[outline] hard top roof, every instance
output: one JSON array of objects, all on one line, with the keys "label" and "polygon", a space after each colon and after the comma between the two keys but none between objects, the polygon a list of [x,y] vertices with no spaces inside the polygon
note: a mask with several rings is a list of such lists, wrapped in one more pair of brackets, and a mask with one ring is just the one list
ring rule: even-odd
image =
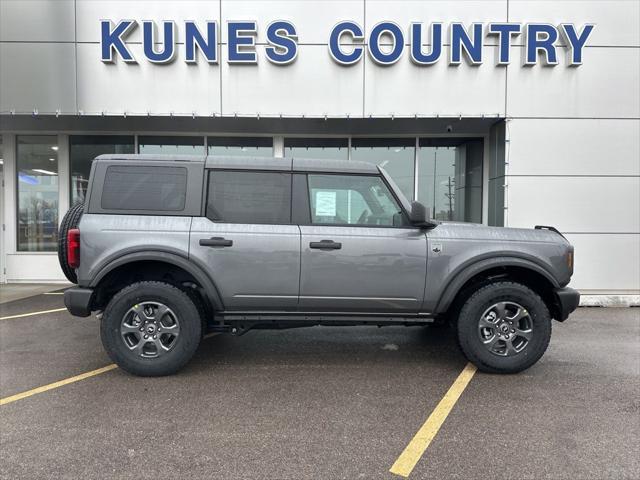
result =
[{"label": "hard top roof", "polygon": [[200,156],[178,155],[132,154],[105,154],[97,157],[97,160],[157,161],[176,162],[192,162],[205,163],[205,168],[217,169],[294,171],[317,172],[330,172],[378,174],[377,166],[368,162],[340,160],[296,158],[290,157],[281,158],[267,157],[233,156]]}]

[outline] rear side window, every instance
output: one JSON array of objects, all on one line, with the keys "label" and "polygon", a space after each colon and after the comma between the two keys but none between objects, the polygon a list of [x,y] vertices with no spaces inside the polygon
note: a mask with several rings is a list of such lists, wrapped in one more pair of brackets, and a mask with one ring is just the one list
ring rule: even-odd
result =
[{"label": "rear side window", "polygon": [[263,224],[289,224],[291,220],[291,174],[274,172],[232,171],[215,170],[209,174],[209,183],[206,214],[210,220],[232,223]]},{"label": "rear side window", "polygon": [[105,210],[139,210],[162,211],[180,211],[185,209],[187,182],[187,169],[183,167],[139,166],[109,166],[106,172],[101,201],[101,208]]}]

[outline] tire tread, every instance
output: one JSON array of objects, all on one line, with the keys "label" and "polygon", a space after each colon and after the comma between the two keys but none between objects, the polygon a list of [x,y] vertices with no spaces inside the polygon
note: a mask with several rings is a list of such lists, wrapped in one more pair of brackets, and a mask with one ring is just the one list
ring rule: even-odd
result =
[{"label": "tire tread", "polygon": [[76,271],[68,265],[67,250],[67,234],[69,230],[77,227],[84,211],[84,203],[78,202],[69,209],[63,218],[58,233],[58,257],[61,268],[66,278],[72,283],[77,284],[78,282]]},{"label": "tire tread", "polygon": [[484,285],[471,294],[463,304],[459,311],[457,322],[459,325],[460,320],[464,318],[486,292],[494,290],[498,290],[507,288],[518,289],[531,298],[538,308],[541,308],[543,320],[548,321],[549,329],[549,334],[543,338],[542,343],[538,345],[536,352],[532,355],[521,365],[514,367],[498,367],[489,364],[480,358],[467,343],[463,337],[461,329],[456,324],[456,340],[459,347],[469,361],[476,365],[482,371],[488,373],[517,373],[530,367],[543,355],[549,345],[551,333],[551,321],[548,308],[540,296],[535,292],[525,285],[517,282],[504,280]]},{"label": "tire tread", "polygon": [[[101,324],[101,336],[103,345],[111,358],[124,370],[132,374],[140,376],[163,376],[173,374],[185,366],[192,357],[202,338],[202,321],[201,312],[193,298],[184,290],[166,282],[156,281],[140,281],[127,286],[117,292],[109,302],[104,312]],[[119,302],[128,295],[137,293],[137,291],[147,291],[162,288],[167,296],[175,295],[178,300],[185,301],[192,305],[198,317],[198,334],[194,342],[185,350],[178,352],[169,352],[174,354],[174,358],[171,364],[160,365],[149,363],[145,364],[118,354],[117,350],[113,344],[115,340],[112,336],[109,325],[114,309],[120,308]],[[186,328],[181,325],[181,332],[186,334]],[[185,323],[185,316],[180,320]]]}]

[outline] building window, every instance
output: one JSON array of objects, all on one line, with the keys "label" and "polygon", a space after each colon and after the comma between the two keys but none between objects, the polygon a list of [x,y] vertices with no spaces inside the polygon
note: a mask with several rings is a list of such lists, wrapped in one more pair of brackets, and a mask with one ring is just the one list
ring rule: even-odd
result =
[{"label": "building window", "polygon": [[134,136],[105,136],[70,136],[70,168],[71,180],[70,184],[71,196],[71,206],[77,202],[84,202],[87,188],[92,161],[98,156],[104,154],[130,154],[134,153]]},{"label": "building window", "polygon": [[274,172],[228,171],[212,170],[209,176],[209,183],[206,215],[210,220],[231,223],[258,224],[289,224],[291,220],[291,174]]},{"label": "building window", "polygon": [[273,137],[207,137],[208,155],[231,156],[271,157],[273,157]]},{"label": "building window", "polygon": [[178,136],[139,136],[139,153],[144,154],[162,154],[185,155],[194,155],[205,156],[204,137]]},{"label": "building window", "polygon": [[308,179],[312,224],[374,226],[395,226],[402,225],[403,219],[401,209],[391,193],[379,176],[340,175],[317,175],[309,174]]},{"label": "building window", "polygon": [[431,208],[433,218],[438,220],[482,223],[482,181],[483,141],[479,139],[456,139],[452,138],[442,139],[426,139],[419,139],[418,166],[417,200]]},{"label": "building window", "polygon": [[351,159],[378,164],[386,170],[401,190],[405,197],[409,200],[414,200],[414,180],[415,138],[353,138],[351,145]]},{"label": "building window", "polygon": [[348,160],[348,138],[284,138],[285,157],[324,159]]},{"label": "building window", "polygon": [[17,136],[17,182],[18,204],[18,251],[57,251],[58,212],[58,145],[56,136]]}]

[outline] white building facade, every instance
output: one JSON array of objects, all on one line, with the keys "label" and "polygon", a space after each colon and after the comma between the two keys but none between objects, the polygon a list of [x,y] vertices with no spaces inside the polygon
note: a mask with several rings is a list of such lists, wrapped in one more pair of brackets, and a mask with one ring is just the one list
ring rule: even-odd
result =
[{"label": "white building facade", "polygon": [[0,202],[0,282],[63,281],[56,254],[58,222],[72,203],[83,199],[92,158],[102,153],[162,153],[326,157],[365,160],[384,165],[409,199],[417,199],[432,209],[434,218],[512,227],[555,226],[576,246],[574,286],[593,303],[635,303],[640,293],[640,2],[633,0],[132,0],[0,0],[0,175],[3,180]]}]

